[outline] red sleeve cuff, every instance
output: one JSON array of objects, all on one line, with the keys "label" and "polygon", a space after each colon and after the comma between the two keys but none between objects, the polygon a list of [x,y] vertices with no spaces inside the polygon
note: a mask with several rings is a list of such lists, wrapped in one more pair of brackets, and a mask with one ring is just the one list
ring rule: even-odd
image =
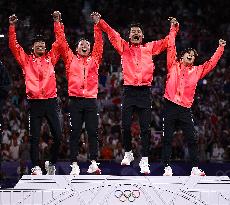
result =
[{"label": "red sleeve cuff", "polygon": [[9,31],[13,32],[14,30],[15,32],[15,25],[10,25],[9,27]]}]

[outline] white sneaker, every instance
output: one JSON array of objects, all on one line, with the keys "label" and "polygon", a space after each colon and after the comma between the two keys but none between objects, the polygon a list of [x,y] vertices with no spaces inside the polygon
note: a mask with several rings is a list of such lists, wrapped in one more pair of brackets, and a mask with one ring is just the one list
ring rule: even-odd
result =
[{"label": "white sneaker", "polygon": [[77,163],[78,162],[73,162],[72,165],[70,165],[72,168],[72,172],[71,170],[70,175],[79,175],[80,173],[80,169]]},{"label": "white sneaker", "polygon": [[130,165],[130,163],[134,160],[133,153],[132,151],[128,152],[125,152],[125,154],[123,160],[121,161],[121,165]]},{"label": "white sneaker", "polygon": [[150,172],[149,166],[150,166],[148,163],[148,157],[142,157],[140,163],[139,161],[139,165],[141,169],[141,171],[139,172],[146,174],[146,175],[151,173]]},{"label": "white sneaker", "polygon": [[172,168],[169,166],[168,166],[164,168],[164,172],[165,171],[163,175],[164,176],[172,176],[173,175]]},{"label": "white sneaker", "polygon": [[45,164],[45,168],[47,173],[45,174],[48,175],[55,175],[56,170],[55,165],[52,164],[48,161],[46,161]]},{"label": "white sneaker", "polygon": [[101,171],[98,166],[100,163],[97,163],[94,159],[93,161],[92,159],[91,164],[89,167],[87,172],[90,173],[101,174]]},{"label": "white sneaker", "polygon": [[50,163],[49,161],[45,161],[45,169],[47,173],[46,175],[48,175],[48,171]]},{"label": "white sneaker", "polygon": [[200,169],[197,167],[193,167],[191,171],[191,176],[206,176],[205,172]]},{"label": "white sneaker", "polygon": [[42,175],[42,172],[40,167],[38,166],[36,166],[32,168],[31,171],[31,175]]}]

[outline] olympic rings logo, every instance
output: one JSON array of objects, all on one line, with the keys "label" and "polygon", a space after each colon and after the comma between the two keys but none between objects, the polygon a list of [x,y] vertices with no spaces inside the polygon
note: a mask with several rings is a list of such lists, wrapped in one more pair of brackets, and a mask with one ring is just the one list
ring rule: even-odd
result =
[{"label": "olympic rings logo", "polygon": [[122,202],[124,202],[128,200],[130,202],[134,202],[135,200],[136,199],[140,197],[140,191],[138,190],[123,190],[125,191],[120,190],[116,190],[114,196],[115,194],[115,197],[119,199]]}]

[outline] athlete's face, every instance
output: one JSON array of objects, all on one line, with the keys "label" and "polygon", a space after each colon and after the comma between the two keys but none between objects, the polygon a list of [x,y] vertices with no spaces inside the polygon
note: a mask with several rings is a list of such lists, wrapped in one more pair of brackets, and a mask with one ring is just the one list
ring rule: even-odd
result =
[{"label": "athlete's face", "polygon": [[78,44],[77,49],[76,47],[76,51],[79,55],[84,56],[88,56],[90,52],[90,42],[86,40],[81,40]]},{"label": "athlete's face", "polygon": [[130,40],[131,43],[136,44],[141,44],[144,36],[142,31],[140,27],[131,27],[129,36]]},{"label": "athlete's face", "polygon": [[38,41],[34,43],[33,48],[34,54],[38,56],[42,56],[44,54],[46,50],[46,43],[43,41]]},{"label": "athlete's face", "polygon": [[191,50],[187,52],[183,55],[182,60],[182,62],[186,65],[192,65],[194,63],[195,59],[195,54],[193,50]]}]

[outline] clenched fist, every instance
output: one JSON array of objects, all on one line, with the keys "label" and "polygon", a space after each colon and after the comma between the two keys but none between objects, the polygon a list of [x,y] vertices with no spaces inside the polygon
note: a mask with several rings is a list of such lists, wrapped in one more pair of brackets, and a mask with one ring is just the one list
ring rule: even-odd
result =
[{"label": "clenched fist", "polygon": [[222,39],[219,40],[219,45],[221,46],[225,46],[226,45],[226,41]]},{"label": "clenched fist", "polygon": [[95,24],[99,23],[101,16],[98,12],[94,12],[90,15],[92,19]]},{"label": "clenched fist", "polygon": [[54,11],[52,15],[54,20],[54,21],[59,22],[61,21],[61,13],[58,11]]},{"label": "clenched fist", "polygon": [[16,15],[14,14],[9,17],[9,22],[11,25],[15,25],[18,20]]},{"label": "clenched fist", "polygon": [[174,25],[179,24],[176,18],[172,17],[170,17],[167,19],[171,22],[170,23]]}]

